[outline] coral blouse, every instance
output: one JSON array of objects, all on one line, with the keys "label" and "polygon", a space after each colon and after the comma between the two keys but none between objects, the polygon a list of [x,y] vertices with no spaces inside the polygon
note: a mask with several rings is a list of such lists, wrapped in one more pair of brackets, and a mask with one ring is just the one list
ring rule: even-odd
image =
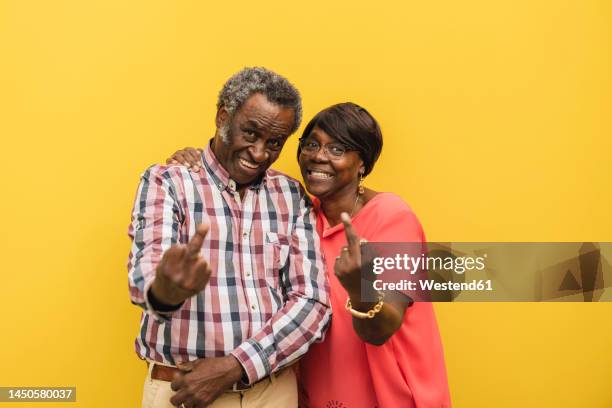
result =
[{"label": "coral blouse", "polygon": [[[451,406],[442,346],[432,304],[428,303],[415,303],[406,309],[402,327],[381,346],[370,345],[361,340],[352,328],[352,316],[344,307],[348,295],[333,272],[335,259],[346,242],[343,223],[331,227],[320,209],[319,202],[314,199],[318,214],[317,227],[326,261],[331,293],[332,322],[323,342],[314,344],[300,363],[300,408],[447,408]],[[391,193],[378,193],[353,217],[352,223],[358,236],[372,242],[425,242],[424,232],[414,213],[400,197]]]}]

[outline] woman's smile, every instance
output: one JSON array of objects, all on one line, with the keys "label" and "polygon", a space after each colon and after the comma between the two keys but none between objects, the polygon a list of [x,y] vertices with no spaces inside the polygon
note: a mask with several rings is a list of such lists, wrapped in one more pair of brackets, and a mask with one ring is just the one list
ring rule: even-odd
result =
[{"label": "woman's smile", "polygon": [[308,168],[306,171],[306,175],[309,182],[312,182],[327,181],[333,178],[334,176],[331,172],[319,169],[313,168]]}]

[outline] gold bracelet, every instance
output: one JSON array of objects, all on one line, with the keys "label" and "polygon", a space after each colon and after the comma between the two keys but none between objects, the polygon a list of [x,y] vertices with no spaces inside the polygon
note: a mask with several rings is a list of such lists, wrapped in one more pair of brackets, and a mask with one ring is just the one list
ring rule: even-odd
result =
[{"label": "gold bracelet", "polygon": [[375,317],[375,315],[381,311],[384,303],[383,301],[384,295],[382,292],[379,292],[379,297],[378,302],[373,308],[366,312],[361,312],[356,310],[352,308],[352,305],[349,296],[347,299],[345,307],[354,317],[361,319],[371,319]]}]

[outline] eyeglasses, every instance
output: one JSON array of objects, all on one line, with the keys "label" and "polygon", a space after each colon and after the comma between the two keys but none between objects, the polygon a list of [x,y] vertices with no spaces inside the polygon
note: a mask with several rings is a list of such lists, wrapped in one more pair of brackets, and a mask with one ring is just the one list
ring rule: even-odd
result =
[{"label": "eyeglasses", "polygon": [[307,138],[302,138],[299,140],[300,144],[301,152],[310,155],[314,155],[319,152],[322,147],[328,158],[334,160],[342,158],[347,151],[354,150],[347,146],[340,143],[330,143],[322,146],[315,140]]}]

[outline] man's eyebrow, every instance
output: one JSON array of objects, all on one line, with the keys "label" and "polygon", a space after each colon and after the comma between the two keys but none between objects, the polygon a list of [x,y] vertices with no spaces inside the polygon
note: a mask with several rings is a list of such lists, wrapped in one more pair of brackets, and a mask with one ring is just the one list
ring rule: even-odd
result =
[{"label": "man's eyebrow", "polygon": [[[264,131],[265,130],[265,126],[253,119],[248,119],[244,124],[244,126],[251,128],[257,132],[255,133],[260,133]],[[275,134],[271,136],[277,138],[284,140],[282,141],[286,141],[291,135],[291,133],[285,135],[279,134]]]},{"label": "man's eyebrow", "polygon": [[261,125],[255,121],[251,119],[244,124],[247,126],[255,128],[255,129],[259,130],[261,129]]}]

